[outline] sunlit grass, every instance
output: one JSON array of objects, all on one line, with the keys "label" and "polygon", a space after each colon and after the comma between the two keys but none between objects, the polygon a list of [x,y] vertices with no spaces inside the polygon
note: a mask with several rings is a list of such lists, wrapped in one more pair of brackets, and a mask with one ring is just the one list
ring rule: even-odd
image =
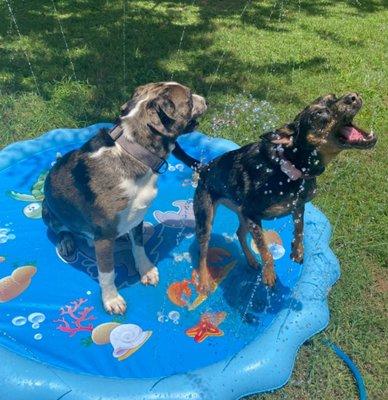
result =
[{"label": "sunlit grass", "polygon": [[[58,13],[54,13],[51,0],[14,1],[10,2],[21,34],[20,39],[4,1],[0,5],[0,145],[34,137],[56,127],[80,127],[102,121],[112,121],[135,87],[149,81],[169,80],[171,76],[206,96],[211,107],[202,122],[202,130],[234,140],[241,144],[257,140],[266,121],[256,122],[254,108],[266,100],[277,123],[288,122],[307,103],[323,93],[357,91],[364,96],[364,107],[357,119],[357,124],[380,133],[378,145],[373,151],[342,153],[320,180],[319,195],[315,202],[331,220],[334,230],[332,246],[341,262],[342,277],[330,295],[331,322],[329,328],[301,350],[291,382],[283,389],[263,399],[355,399],[356,393],[351,376],[341,362],[320,343],[320,337],[325,336],[340,344],[357,362],[365,378],[371,400],[387,398],[386,359],[387,343],[385,339],[387,278],[383,266],[387,259],[388,235],[386,159],[388,150],[387,129],[387,9],[378,0],[251,1],[242,16],[245,0],[127,1],[123,16],[123,1],[98,0],[77,2],[66,0],[56,1]],[[214,124],[237,107],[232,123]],[[26,58],[27,53],[38,82],[39,95]],[[60,20],[69,48],[67,52],[60,28]],[[77,80],[73,74],[70,58],[73,62]],[[243,106],[245,100],[251,103],[248,107]]]}]

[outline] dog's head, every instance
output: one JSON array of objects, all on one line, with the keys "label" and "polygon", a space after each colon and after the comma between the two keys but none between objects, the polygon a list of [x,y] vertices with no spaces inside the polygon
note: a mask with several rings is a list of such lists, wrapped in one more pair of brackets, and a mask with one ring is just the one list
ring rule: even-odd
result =
[{"label": "dog's head", "polygon": [[131,100],[122,106],[121,113],[121,121],[126,120],[146,126],[155,134],[166,136],[172,139],[183,133],[187,133],[193,131],[197,125],[197,119],[206,111],[207,107],[205,99],[201,96],[192,93],[190,89],[187,87],[175,82],[161,82],[157,83],[151,83],[138,87],[135,91]]},{"label": "dog's head", "polygon": [[350,93],[338,99],[334,94],[329,94],[321,97],[315,100],[300,113],[296,117],[293,122],[280,129],[275,132],[278,136],[273,138],[272,142],[281,144],[287,147],[306,144],[319,148],[331,148],[332,152],[350,148],[363,149],[367,149],[371,148],[376,144],[377,138],[373,133],[368,133],[353,124],[353,119],[362,106],[362,98],[356,93]]},{"label": "dog's head", "polygon": [[373,133],[369,133],[359,128],[353,123],[353,119],[362,106],[362,98],[356,93],[350,93],[339,98],[332,94],[320,97],[314,101],[295,117],[294,121],[272,132],[264,134],[264,143],[272,159],[278,159],[279,145],[288,157],[292,160],[294,164],[306,171],[306,175],[317,176],[323,172],[327,164],[341,151],[345,149],[370,149],[376,144],[377,138]]}]

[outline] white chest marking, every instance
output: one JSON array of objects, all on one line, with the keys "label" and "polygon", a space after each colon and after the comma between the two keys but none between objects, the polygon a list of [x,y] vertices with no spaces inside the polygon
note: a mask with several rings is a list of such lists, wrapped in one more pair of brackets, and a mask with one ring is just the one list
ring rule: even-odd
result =
[{"label": "white chest marking", "polygon": [[120,186],[124,193],[124,195],[128,197],[128,202],[126,208],[118,213],[119,219],[118,228],[117,228],[119,236],[129,232],[133,228],[135,227],[143,220],[149,206],[156,196],[157,192],[156,183],[157,179],[157,175],[150,171],[143,177],[135,182],[133,179],[126,179],[121,182]]}]

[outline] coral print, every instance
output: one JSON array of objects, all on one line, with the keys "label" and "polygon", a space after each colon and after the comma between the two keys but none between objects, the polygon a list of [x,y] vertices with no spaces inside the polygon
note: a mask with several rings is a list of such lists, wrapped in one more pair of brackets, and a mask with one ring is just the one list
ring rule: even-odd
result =
[{"label": "coral print", "polygon": [[186,330],[186,335],[193,338],[195,342],[200,343],[207,339],[209,337],[216,337],[223,336],[224,332],[217,327],[224,321],[226,316],[226,312],[218,312],[216,313],[206,313],[202,314],[200,320],[198,324],[191,328]]},{"label": "coral print", "polygon": [[62,317],[58,319],[53,321],[61,324],[57,326],[57,329],[63,332],[68,333],[70,337],[71,337],[82,331],[86,331],[90,332],[94,329],[92,324],[82,325],[83,322],[88,321],[95,320],[95,317],[92,315],[88,315],[94,308],[93,306],[80,308],[88,300],[80,298],[80,299],[71,302],[70,305],[66,305],[60,309],[60,314]]}]

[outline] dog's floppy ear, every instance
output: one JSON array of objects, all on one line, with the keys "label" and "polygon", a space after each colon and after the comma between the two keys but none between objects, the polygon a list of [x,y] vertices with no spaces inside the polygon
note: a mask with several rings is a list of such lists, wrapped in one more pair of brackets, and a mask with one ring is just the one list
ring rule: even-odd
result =
[{"label": "dog's floppy ear", "polygon": [[149,120],[147,124],[152,130],[156,131],[161,134],[172,136],[176,133],[171,131],[172,128],[176,121],[176,109],[174,103],[169,99],[167,95],[160,95],[155,99],[151,100],[147,105],[147,113]]},{"label": "dog's floppy ear", "polygon": [[292,146],[294,141],[295,128],[294,125],[290,124],[277,129],[273,132],[270,133],[270,135],[269,139],[271,143],[288,147]]}]

